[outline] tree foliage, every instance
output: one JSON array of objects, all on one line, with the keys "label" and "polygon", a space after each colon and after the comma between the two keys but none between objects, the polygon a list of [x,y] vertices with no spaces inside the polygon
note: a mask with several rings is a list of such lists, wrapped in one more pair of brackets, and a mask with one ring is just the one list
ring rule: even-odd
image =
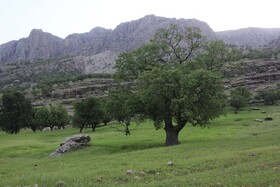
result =
[{"label": "tree foliage", "polygon": [[87,126],[91,126],[94,132],[98,124],[102,122],[103,116],[104,115],[102,105],[100,99],[92,97],[89,97],[85,99],[77,102],[74,105],[74,107],[75,113],[73,117],[73,121],[74,125],[79,127],[80,128],[80,132],[82,132],[83,128]]},{"label": "tree foliage", "polygon": [[243,107],[245,107],[250,100],[252,96],[252,93],[245,87],[236,87],[235,89],[230,92],[230,98],[229,102],[231,107],[235,108],[235,113],[236,113]]},{"label": "tree foliage", "polygon": [[35,128],[39,128],[41,129],[45,127],[50,127],[50,128],[52,131],[54,127],[60,128],[64,128],[67,124],[68,125],[70,121],[68,113],[66,109],[66,108],[61,105],[53,105],[49,106],[45,106],[35,109],[34,116],[34,125],[33,129]]},{"label": "tree foliage", "polygon": [[[214,70],[208,66],[195,65],[200,63],[198,59],[206,59],[206,54],[203,48],[205,38],[202,35],[199,29],[194,27],[183,28],[173,25],[168,28],[159,30],[149,44],[147,44],[131,52],[123,53],[119,56],[116,62],[116,72],[115,77],[120,83],[121,87],[108,95],[117,107],[112,107],[113,113],[120,115],[125,115],[121,118],[129,118],[136,117],[144,115],[153,121],[156,128],[164,127],[166,134],[165,145],[173,145],[179,143],[178,137],[179,133],[188,122],[194,125],[199,124],[203,125],[209,120],[219,116],[225,112],[226,99],[223,90],[223,84],[219,75],[208,70]],[[221,58],[218,63],[223,63],[225,59]],[[216,50],[217,55],[220,50]],[[124,112],[122,108],[125,108]]]},{"label": "tree foliage", "polygon": [[113,119],[117,120],[120,123],[124,123],[124,131],[126,135],[130,135],[130,128],[129,130],[130,123],[132,119],[136,114],[140,114],[142,109],[142,105],[140,100],[139,99],[138,95],[134,94],[131,90],[126,88],[127,87],[119,86],[120,87],[116,90],[110,92],[109,95],[107,103],[107,109]]},{"label": "tree foliage", "polygon": [[197,65],[200,66],[204,69],[211,71],[220,72],[225,62],[227,62],[234,61],[239,59],[241,55],[241,53],[238,49],[231,47],[227,46],[223,41],[217,40],[219,41],[214,41],[206,42],[203,47],[204,47],[202,54],[198,56],[197,61],[193,62]]},{"label": "tree foliage", "polygon": [[52,118],[50,111],[50,109],[46,106],[44,106],[39,108],[33,109],[35,110],[34,119],[35,128],[39,128],[42,129],[45,127],[51,127],[49,128],[53,129]]},{"label": "tree foliage", "polygon": [[18,92],[13,92],[15,93],[5,94],[2,97],[2,105],[0,115],[0,129],[8,133],[15,134],[19,132],[21,128],[29,127],[32,122],[32,116],[33,114],[31,102],[26,99],[22,93]]}]

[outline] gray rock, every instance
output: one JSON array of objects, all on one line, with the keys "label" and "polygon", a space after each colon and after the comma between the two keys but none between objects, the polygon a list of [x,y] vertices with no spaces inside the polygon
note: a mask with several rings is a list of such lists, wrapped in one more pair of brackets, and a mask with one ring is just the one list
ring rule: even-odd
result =
[{"label": "gray rock", "polygon": [[173,162],[172,161],[168,161],[170,162],[167,162],[167,166],[173,166]]},{"label": "gray rock", "polygon": [[55,187],[63,187],[67,186],[67,183],[63,181],[58,181],[57,183],[56,181]]},{"label": "gray rock", "polygon": [[126,175],[133,175],[133,173],[134,173],[132,169],[130,169],[126,171]]},{"label": "gray rock", "polygon": [[46,127],[41,130],[43,131],[50,131],[52,129],[50,127]]},{"label": "gray rock", "polygon": [[264,121],[260,119],[256,119],[253,121],[258,122],[262,122]]},{"label": "gray rock", "polygon": [[74,150],[82,148],[86,146],[87,146],[91,139],[89,135],[85,134],[80,134],[82,135],[75,135],[67,138],[62,142],[60,143],[60,147],[54,152],[50,154],[50,157],[54,157],[63,155],[67,152],[71,150]]}]

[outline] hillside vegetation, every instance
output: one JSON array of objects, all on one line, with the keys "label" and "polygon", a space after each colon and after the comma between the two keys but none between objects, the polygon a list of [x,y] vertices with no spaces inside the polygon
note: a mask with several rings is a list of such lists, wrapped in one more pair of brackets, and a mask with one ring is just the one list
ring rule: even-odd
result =
[{"label": "hillside vegetation", "polygon": [[[181,145],[166,147],[162,145],[164,138],[163,130],[153,130],[152,123],[148,121],[139,125],[135,124],[130,136],[126,136],[112,128],[115,124],[98,129],[93,133],[89,128],[84,131],[92,137],[91,145],[85,149],[71,152],[64,156],[49,159],[49,154],[54,151],[65,138],[77,133],[78,129],[68,129],[59,131],[34,133],[30,130],[24,130],[16,136],[0,132],[0,164],[0,186],[55,186],[64,185],[69,187],[84,186],[212,186],[280,186],[280,144],[279,140],[280,126],[280,113],[279,106],[266,106],[257,111],[247,107],[238,114],[229,113],[228,115],[212,121],[204,128],[189,126],[184,129],[180,135]],[[263,119],[268,116],[272,117],[273,121],[256,122],[255,119]],[[171,166],[165,165],[169,160],[175,164]]]}]

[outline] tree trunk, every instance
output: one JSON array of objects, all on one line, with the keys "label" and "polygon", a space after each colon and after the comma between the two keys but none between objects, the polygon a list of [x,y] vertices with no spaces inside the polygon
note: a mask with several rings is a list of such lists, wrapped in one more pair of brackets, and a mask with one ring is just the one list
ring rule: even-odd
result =
[{"label": "tree trunk", "polygon": [[166,136],[165,145],[167,146],[176,145],[180,143],[178,138],[179,134],[179,132],[183,129],[187,122],[187,121],[181,118],[182,117],[177,118],[177,123],[178,123],[175,127],[172,123],[172,114],[170,110],[166,110],[168,111],[165,113],[164,121],[165,125],[164,130],[165,128]]},{"label": "tree trunk", "polygon": [[172,122],[172,114],[170,110],[167,110],[165,114],[164,120],[165,126],[166,137],[165,144],[167,146],[175,145],[179,144],[178,136],[179,132],[173,125]]},{"label": "tree trunk", "polygon": [[97,124],[92,124],[92,128],[93,132],[95,131]]},{"label": "tree trunk", "polygon": [[167,146],[176,145],[180,143],[178,139],[179,131],[178,131],[174,128],[170,129],[166,129],[165,131],[166,133],[166,137],[165,144]]},{"label": "tree trunk", "polygon": [[84,125],[80,125],[80,132],[81,134],[84,127]]}]

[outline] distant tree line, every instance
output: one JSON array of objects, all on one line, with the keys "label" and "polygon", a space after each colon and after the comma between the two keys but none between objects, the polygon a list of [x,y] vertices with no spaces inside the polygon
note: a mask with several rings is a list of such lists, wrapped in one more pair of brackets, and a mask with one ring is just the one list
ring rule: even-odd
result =
[{"label": "distant tree line", "polygon": [[46,106],[38,108],[33,108],[30,101],[25,98],[21,92],[12,92],[14,93],[5,94],[2,96],[0,108],[0,129],[8,133],[15,134],[19,132],[23,128],[31,128],[34,132],[39,129],[40,130],[46,127],[52,129],[56,126],[59,128],[63,128],[69,124],[69,118],[67,110],[61,105],[46,107]]}]

